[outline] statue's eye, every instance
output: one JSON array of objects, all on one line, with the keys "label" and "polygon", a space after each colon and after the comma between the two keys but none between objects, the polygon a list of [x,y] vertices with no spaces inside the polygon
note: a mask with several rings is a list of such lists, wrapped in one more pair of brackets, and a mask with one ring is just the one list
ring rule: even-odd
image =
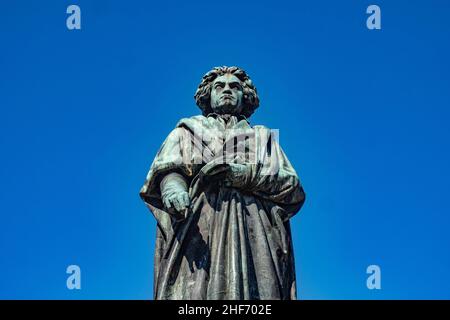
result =
[{"label": "statue's eye", "polygon": [[225,86],[223,84],[219,83],[215,85],[214,88],[217,89],[222,88]]}]

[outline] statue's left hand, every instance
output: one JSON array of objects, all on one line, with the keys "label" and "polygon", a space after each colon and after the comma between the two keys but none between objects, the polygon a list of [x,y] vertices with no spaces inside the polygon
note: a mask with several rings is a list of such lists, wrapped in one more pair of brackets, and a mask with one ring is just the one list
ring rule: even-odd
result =
[{"label": "statue's left hand", "polygon": [[240,188],[244,187],[248,184],[251,177],[251,164],[225,163],[213,163],[213,162],[204,166],[201,171],[201,180],[205,183],[210,183],[214,181],[218,181],[226,186]]},{"label": "statue's left hand", "polygon": [[242,188],[247,186],[250,181],[251,177],[251,166],[248,164],[242,164],[230,163],[224,180],[224,185],[238,188]]}]

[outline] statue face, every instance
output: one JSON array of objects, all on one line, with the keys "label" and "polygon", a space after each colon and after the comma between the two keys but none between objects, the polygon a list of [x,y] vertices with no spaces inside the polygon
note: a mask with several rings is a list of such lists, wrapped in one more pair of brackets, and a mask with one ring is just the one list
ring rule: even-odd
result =
[{"label": "statue face", "polygon": [[231,74],[226,74],[217,78],[216,78],[212,84],[211,91],[211,107],[214,112],[220,114],[240,114],[242,110],[243,106],[242,104],[243,90],[241,82],[237,77]]}]

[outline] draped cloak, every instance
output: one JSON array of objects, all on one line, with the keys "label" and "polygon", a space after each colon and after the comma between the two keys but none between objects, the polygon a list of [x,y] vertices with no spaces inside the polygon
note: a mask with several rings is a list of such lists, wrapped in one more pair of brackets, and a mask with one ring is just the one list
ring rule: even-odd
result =
[{"label": "draped cloak", "polygon": [[[303,205],[305,195],[297,175],[283,151],[268,129],[262,126],[251,126],[245,118],[232,116],[228,122],[216,114],[205,116],[201,115],[182,119],[164,141],[151,166],[140,195],[157,220],[157,230],[154,263],[154,299],[232,299],[296,299],[296,287],[293,250],[289,220]],[[229,159],[241,159],[243,150],[251,155],[251,175],[243,188],[235,188],[218,181],[205,183],[202,178],[206,167],[214,167],[217,160],[225,155]],[[187,180],[191,202],[186,219],[177,219],[164,207],[161,197],[160,182],[168,174],[173,172],[181,174]],[[248,137],[243,143],[243,148],[224,148],[228,140],[242,133]]]}]

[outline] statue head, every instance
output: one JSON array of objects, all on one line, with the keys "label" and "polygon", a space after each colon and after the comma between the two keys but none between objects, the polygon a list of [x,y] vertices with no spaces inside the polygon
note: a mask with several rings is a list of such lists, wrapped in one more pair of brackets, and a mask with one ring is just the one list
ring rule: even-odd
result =
[{"label": "statue head", "polygon": [[241,115],[248,117],[252,114],[259,105],[259,99],[256,88],[245,71],[237,67],[224,67],[216,67],[204,75],[194,97],[198,106],[199,106],[205,116],[211,113]]}]

